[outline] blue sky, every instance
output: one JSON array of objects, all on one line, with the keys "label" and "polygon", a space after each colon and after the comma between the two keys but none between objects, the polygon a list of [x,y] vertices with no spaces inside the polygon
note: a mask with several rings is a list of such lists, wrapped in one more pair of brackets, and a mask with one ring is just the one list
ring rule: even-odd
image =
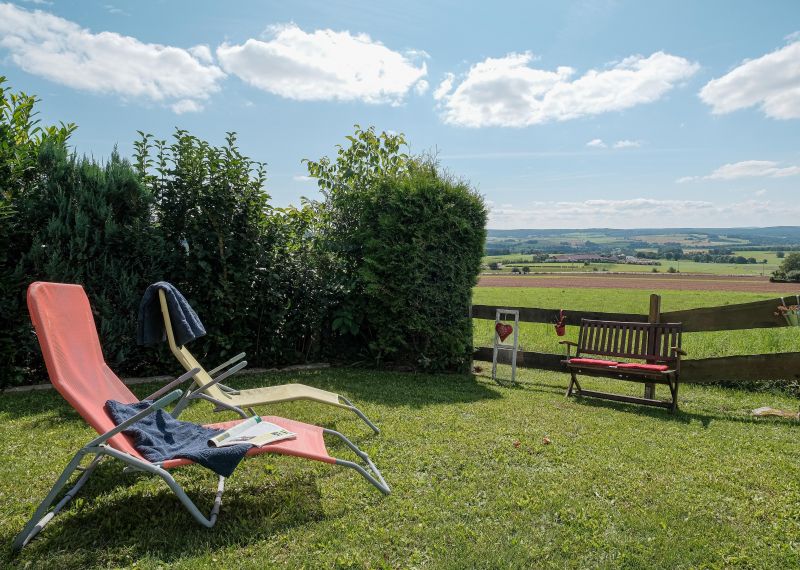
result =
[{"label": "blue sky", "polygon": [[332,155],[354,124],[405,133],[414,152],[436,150],[443,166],[474,183],[491,207],[490,227],[641,227],[797,225],[800,217],[800,2],[589,0],[570,2],[370,2],[64,1],[31,0],[0,4],[0,72],[14,88],[39,95],[42,122],[77,122],[73,142],[78,152],[104,159],[115,145],[128,157],[138,129],[166,138],[178,126],[219,145],[226,131],[237,131],[243,152],[269,165],[267,189],[275,205],[297,204],[301,195],[316,197],[316,185],[305,178],[301,159]]}]

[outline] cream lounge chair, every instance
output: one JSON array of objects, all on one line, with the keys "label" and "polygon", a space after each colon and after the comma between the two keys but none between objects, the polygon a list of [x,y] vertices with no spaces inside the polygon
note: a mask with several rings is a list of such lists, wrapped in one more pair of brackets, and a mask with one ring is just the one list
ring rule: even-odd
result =
[{"label": "cream lounge chair", "polygon": [[380,429],[346,398],[338,394],[302,384],[295,383],[242,390],[237,390],[222,384],[222,380],[229,377],[246,366],[245,353],[241,353],[210,371],[206,371],[185,346],[178,346],[175,339],[165,293],[159,289],[159,298],[168,344],[173,354],[187,371],[198,368],[199,372],[194,377],[194,381],[201,393],[197,396],[216,404],[215,411],[232,410],[244,418],[248,417],[247,409],[251,415],[257,415],[252,407],[299,400],[309,400],[349,410],[356,414],[376,433],[380,433]]}]

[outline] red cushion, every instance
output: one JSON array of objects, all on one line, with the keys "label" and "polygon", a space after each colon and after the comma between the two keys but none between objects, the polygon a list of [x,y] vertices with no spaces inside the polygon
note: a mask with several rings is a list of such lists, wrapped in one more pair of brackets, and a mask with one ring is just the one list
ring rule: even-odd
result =
[{"label": "red cushion", "polygon": [[600,366],[605,366],[612,367],[617,366],[617,362],[613,361],[597,359],[587,358],[573,358],[569,360],[569,364],[582,364]]},{"label": "red cushion", "polygon": [[636,369],[640,370],[659,371],[665,371],[670,368],[666,365],[653,364],[639,363],[620,363],[616,366],[619,368]]}]

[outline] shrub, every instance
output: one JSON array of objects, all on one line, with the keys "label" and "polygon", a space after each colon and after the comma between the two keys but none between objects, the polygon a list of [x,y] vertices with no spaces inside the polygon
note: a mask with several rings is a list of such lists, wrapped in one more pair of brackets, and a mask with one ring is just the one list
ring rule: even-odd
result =
[{"label": "shrub", "polygon": [[32,228],[28,227],[21,218],[18,201],[29,193],[40,175],[38,164],[40,148],[46,143],[63,146],[75,128],[73,124],[42,127],[35,118],[36,98],[21,92],[14,93],[5,85],[6,78],[0,75],[0,387],[22,381],[28,376],[30,367],[34,364],[35,344],[25,306],[26,275],[21,265],[22,256],[29,251],[32,238]]},{"label": "shrub", "polygon": [[796,272],[800,271],[800,253],[795,252],[787,254],[780,266],[773,274],[773,280],[782,281],[782,280],[795,281],[796,280]]},{"label": "shrub", "polygon": [[150,278],[156,274],[160,256],[158,239],[149,223],[151,197],[131,165],[114,153],[104,166],[92,160],[68,155],[64,145],[46,144],[39,155],[38,170],[42,173],[36,185],[17,202],[20,222],[29,229],[32,241],[22,260],[26,281],[41,280],[83,284],[92,303],[106,359],[112,367],[122,368],[130,374],[153,369],[154,354],[137,347],[135,337],[138,302]]},{"label": "shrub", "polygon": [[364,245],[364,262],[358,273],[364,284],[367,326],[370,333],[370,350],[378,362],[387,360],[426,370],[468,371],[472,349],[472,324],[469,312],[472,288],[476,284],[485,240],[486,209],[481,198],[466,184],[439,173],[435,165],[429,162],[413,166],[408,175],[384,178],[365,203],[358,237]]}]

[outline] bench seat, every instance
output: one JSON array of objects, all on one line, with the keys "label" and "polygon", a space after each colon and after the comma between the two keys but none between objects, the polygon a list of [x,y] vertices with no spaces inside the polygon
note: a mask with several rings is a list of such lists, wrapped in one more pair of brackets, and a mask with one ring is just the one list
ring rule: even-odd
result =
[{"label": "bench seat", "polygon": [[[567,348],[567,358],[562,362],[570,373],[571,379],[566,395],[587,396],[664,407],[676,412],[681,355],[686,353],[680,348],[682,328],[681,323],[649,323],[606,321],[582,319],[578,342],[561,341]],[[577,374],[643,382],[649,384],[664,384],[670,387],[671,401],[664,401],[651,398],[641,398],[583,390],[577,379]],[[576,347],[576,356],[570,356],[570,347]],[[616,361],[608,358],[634,360],[640,362]]]}]

